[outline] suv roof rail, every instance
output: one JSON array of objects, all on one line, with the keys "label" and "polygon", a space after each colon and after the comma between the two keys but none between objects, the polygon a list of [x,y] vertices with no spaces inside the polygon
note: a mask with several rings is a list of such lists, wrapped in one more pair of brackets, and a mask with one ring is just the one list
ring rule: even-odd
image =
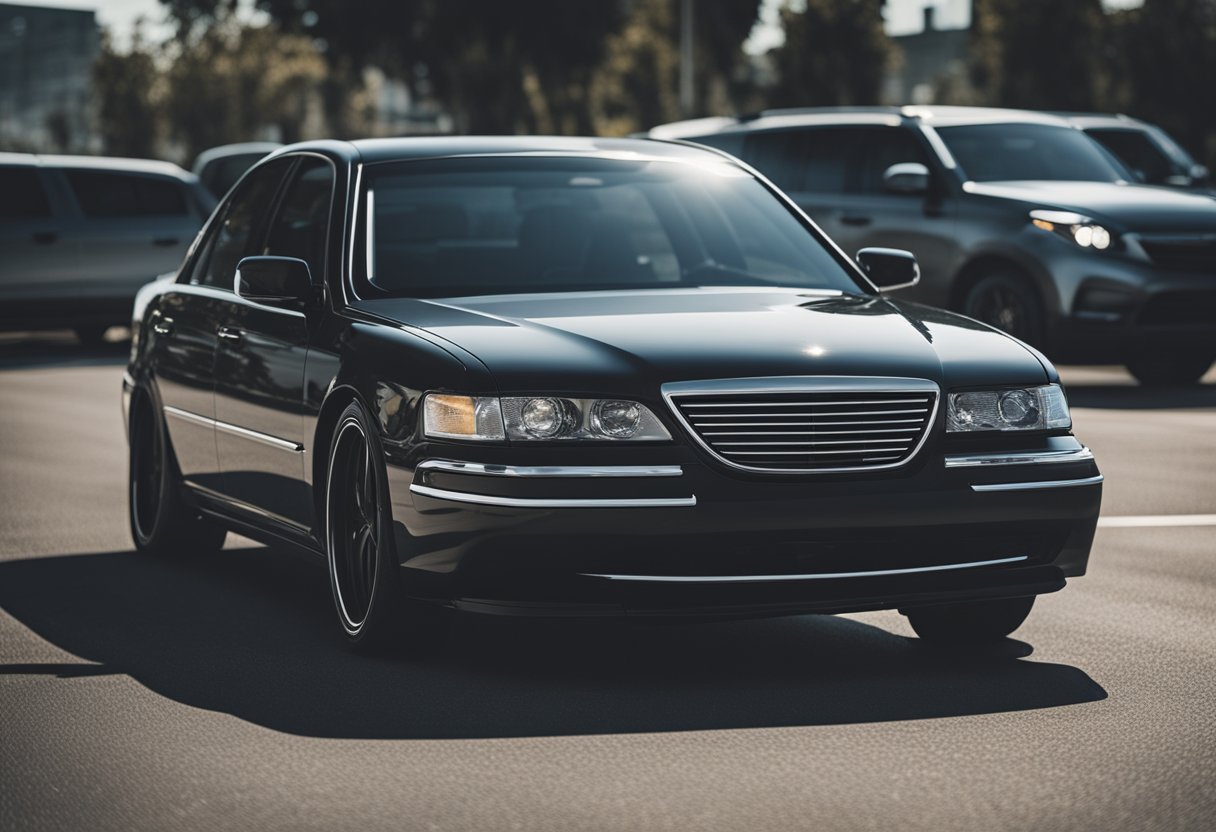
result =
[{"label": "suv roof rail", "polygon": [[736,115],[735,118],[741,123],[756,120],[763,117],[806,114],[901,114],[901,108],[896,106],[881,105],[871,106],[828,106],[781,108],[767,109]]}]

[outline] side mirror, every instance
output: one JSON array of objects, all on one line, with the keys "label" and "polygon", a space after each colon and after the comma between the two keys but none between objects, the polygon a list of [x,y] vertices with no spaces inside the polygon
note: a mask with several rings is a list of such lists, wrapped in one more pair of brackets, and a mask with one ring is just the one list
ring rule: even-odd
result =
[{"label": "side mirror", "polygon": [[930,170],[923,164],[915,162],[905,162],[891,165],[883,174],[884,187],[888,192],[900,194],[923,194],[929,190]]},{"label": "side mirror", "polygon": [[908,251],[875,247],[866,247],[857,252],[856,260],[869,279],[884,293],[914,286],[920,281],[920,269],[914,254]]},{"label": "side mirror", "polygon": [[239,297],[260,304],[280,308],[303,310],[312,305],[316,297],[316,292],[307,263],[299,258],[271,256],[244,257],[238,264],[234,288]]},{"label": "side mirror", "polygon": [[1189,174],[1193,183],[1206,183],[1210,176],[1210,172],[1208,168],[1201,164],[1195,164],[1190,169]]}]

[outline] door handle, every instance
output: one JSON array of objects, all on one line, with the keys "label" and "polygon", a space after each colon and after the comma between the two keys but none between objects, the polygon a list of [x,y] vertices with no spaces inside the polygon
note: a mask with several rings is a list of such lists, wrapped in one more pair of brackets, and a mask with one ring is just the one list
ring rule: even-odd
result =
[{"label": "door handle", "polygon": [[872,217],[864,215],[850,214],[844,214],[839,217],[842,224],[853,226],[865,226],[872,223]]},{"label": "door handle", "polygon": [[239,341],[242,336],[241,330],[226,326],[220,326],[217,331],[217,336],[222,339],[232,341]]},{"label": "door handle", "polygon": [[163,247],[176,246],[179,242],[178,238],[163,237],[165,238],[158,238],[153,240],[153,245]]},{"label": "door handle", "polygon": [[173,330],[173,318],[163,317],[153,323],[152,328],[155,333],[162,336],[167,336],[171,334]]},{"label": "door handle", "polygon": [[58,233],[51,231],[37,231],[32,234],[32,240],[36,243],[45,245],[55,243],[58,238]]}]

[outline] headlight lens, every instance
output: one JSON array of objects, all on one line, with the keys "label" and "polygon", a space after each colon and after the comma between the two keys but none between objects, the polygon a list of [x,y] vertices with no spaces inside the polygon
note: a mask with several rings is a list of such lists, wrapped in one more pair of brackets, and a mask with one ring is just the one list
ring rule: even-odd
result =
[{"label": "headlight lens", "polygon": [[1066,429],[1071,428],[1071,419],[1063,390],[1057,383],[1038,387],[950,393],[948,398],[947,432],[1000,431]]},{"label": "headlight lens", "polygon": [[1055,233],[1083,248],[1090,248],[1100,251],[1110,249],[1115,240],[1109,230],[1083,215],[1065,211],[1035,210],[1030,212],[1032,223],[1036,228]]},{"label": "headlight lens", "polygon": [[423,422],[425,436],[437,438],[448,438],[487,441],[502,441],[505,437],[500,402],[496,397],[475,397],[441,394],[430,394],[424,399]]},{"label": "headlight lens", "polygon": [[426,397],[423,409],[423,432],[427,437],[493,441],[507,439],[525,441],[582,439],[587,440],[649,441],[671,440],[670,434],[648,408],[637,402],[614,399],[589,399],[547,396],[494,398],[431,394]]}]

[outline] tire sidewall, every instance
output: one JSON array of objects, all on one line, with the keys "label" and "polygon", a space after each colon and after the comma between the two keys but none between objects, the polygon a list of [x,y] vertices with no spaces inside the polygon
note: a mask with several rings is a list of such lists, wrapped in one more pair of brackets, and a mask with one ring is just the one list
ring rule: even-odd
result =
[{"label": "tire sidewall", "polygon": [[[1045,316],[1043,304],[1036,289],[1025,279],[1015,273],[1000,271],[995,271],[982,277],[967,291],[962,304],[964,314],[1032,345],[1040,344],[1044,341],[1045,327]],[[1013,292],[1023,302],[1027,315],[1026,333],[1008,333],[995,324],[984,321],[976,316],[974,308],[977,300],[986,292],[998,288],[1004,288]]]}]

